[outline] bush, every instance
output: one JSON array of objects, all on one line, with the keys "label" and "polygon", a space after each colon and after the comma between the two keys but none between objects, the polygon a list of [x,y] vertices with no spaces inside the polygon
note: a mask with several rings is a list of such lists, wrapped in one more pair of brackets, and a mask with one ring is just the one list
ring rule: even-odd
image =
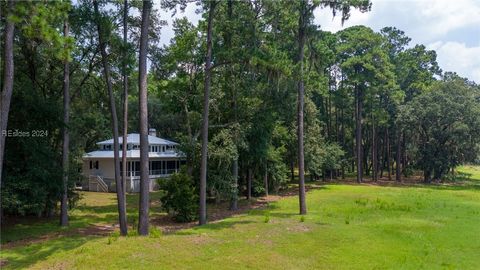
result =
[{"label": "bush", "polygon": [[252,191],[252,196],[257,197],[265,195],[265,190],[264,183],[262,182],[254,181],[254,179],[252,179],[252,186],[253,184]]},{"label": "bush", "polygon": [[189,222],[195,220],[198,214],[198,196],[193,182],[190,176],[189,177],[183,169],[180,173],[175,173],[168,179],[159,179],[158,182],[160,189],[164,191],[164,193],[161,198],[162,208],[172,215],[177,222]]},{"label": "bush", "polygon": [[163,233],[160,229],[156,227],[152,227],[150,230],[149,237],[152,238],[159,238],[161,237]]}]

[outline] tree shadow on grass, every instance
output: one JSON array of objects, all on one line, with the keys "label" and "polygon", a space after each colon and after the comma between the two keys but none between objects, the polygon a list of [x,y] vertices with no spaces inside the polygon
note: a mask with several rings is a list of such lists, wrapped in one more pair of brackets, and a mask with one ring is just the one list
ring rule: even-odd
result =
[{"label": "tree shadow on grass", "polygon": [[419,185],[418,188],[421,188],[435,190],[439,190],[460,191],[480,191],[480,184],[474,183],[445,183],[443,184],[429,184]]},{"label": "tree shadow on grass", "polygon": [[83,237],[78,236],[74,237],[60,237],[50,240],[46,245],[41,242],[32,244],[27,247],[20,247],[2,251],[2,269],[20,269],[27,268],[42,260],[56,253],[68,251],[76,248],[84,244],[89,240],[90,240],[96,236],[85,236]]}]

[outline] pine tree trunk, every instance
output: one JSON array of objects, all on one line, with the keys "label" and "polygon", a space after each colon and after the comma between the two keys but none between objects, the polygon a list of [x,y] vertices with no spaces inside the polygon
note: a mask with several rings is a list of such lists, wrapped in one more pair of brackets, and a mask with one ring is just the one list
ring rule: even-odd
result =
[{"label": "pine tree trunk", "polygon": [[234,211],[238,210],[238,179],[239,175],[238,170],[238,159],[234,159],[233,161],[232,168],[232,174],[234,179],[233,186],[232,197],[230,203],[230,210]]},{"label": "pine tree trunk", "polygon": [[[63,145],[62,158],[63,180],[63,189],[61,203],[60,226],[68,226],[68,185],[69,163],[69,116],[70,98],[69,89],[70,85],[69,70],[69,60],[67,56],[67,59],[64,59],[64,68],[63,91],[63,108],[64,112],[63,119],[64,123],[63,132]],[[65,20],[64,25],[64,37],[68,39],[69,31],[69,27],[68,22],[69,21]],[[67,49],[66,46],[65,44],[65,49]]]},{"label": "pine tree trunk", "polygon": [[298,82],[298,96],[297,100],[298,104],[297,113],[298,142],[298,158],[299,180],[299,213],[303,215],[307,214],[306,201],[305,187],[304,170],[304,78],[303,80],[304,72],[304,67],[303,63],[304,53],[304,48],[306,36],[306,27],[307,21],[306,15],[307,3],[302,0],[299,17],[298,40],[299,47],[297,61],[299,65]]},{"label": "pine tree trunk", "polygon": [[267,164],[265,166],[264,177],[264,181],[265,195],[268,196],[269,194],[268,176],[268,171]]},{"label": "pine tree trunk", "polygon": [[[124,205],[123,208],[126,209],[126,189],[127,167],[127,156],[126,158],[128,143],[127,137],[128,135],[128,87],[127,64],[127,41],[128,33],[127,29],[128,9],[128,1],[126,0],[124,2],[123,25],[123,42],[125,47],[123,51],[123,65],[122,69],[123,83],[123,120],[122,159],[122,187],[121,187]],[[126,228],[121,228],[121,235],[127,235],[128,231],[128,226],[124,227]]]},{"label": "pine tree trunk", "polygon": [[207,50],[205,60],[205,73],[204,92],[202,133],[201,167],[200,181],[199,208],[199,225],[203,225],[207,223],[206,213],[206,195],[207,173],[208,146],[209,106],[209,101],[211,77],[211,69],[212,47],[212,37],[213,19],[215,7],[217,2],[212,0],[210,1],[208,18],[207,33]]},{"label": "pine tree trunk", "polygon": [[392,171],[391,168],[391,154],[390,143],[389,130],[387,126],[386,131],[386,146],[387,150],[386,155],[387,162],[388,176],[388,180],[391,180]]},{"label": "pine tree trunk", "polygon": [[378,152],[378,156],[377,158],[379,167],[378,169],[380,172],[379,178],[382,179],[384,174],[385,164],[386,159],[385,155],[386,151],[386,147],[385,137],[381,138],[380,133],[379,131],[378,135],[378,139],[377,147],[381,147],[380,148]]},{"label": "pine tree trunk", "polygon": [[249,200],[251,199],[252,183],[252,174],[253,176],[252,170],[250,167],[247,171],[247,200]]},{"label": "pine tree trunk", "polygon": [[405,177],[405,168],[407,167],[408,161],[407,151],[406,146],[406,142],[405,137],[406,137],[404,132],[403,131],[401,136],[402,148],[402,156],[401,161],[402,159],[402,171]]},{"label": "pine tree trunk", "polygon": [[295,180],[294,175],[294,167],[295,165],[293,159],[290,163],[290,170],[291,182],[293,182]]},{"label": "pine tree trunk", "polygon": [[377,181],[377,156],[376,141],[376,137],[375,120],[372,113],[372,179],[375,181]]},{"label": "pine tree trunk", "polygon": [[[3,168],[3,164],[5,148],[5,142],[6,136],[4,136],[4,132],[7,132],[8,117],[13,89],[14,69],[13,49],[14,29],[14,21],[7,19],[6,25],[4,27],[4,38],[3,59],[4,64],[3,73],[3,85],[1,94],[0,107],[1,105],[0,112],[1,113],[0,120],[0,167],[0,188],[2,184]],[[8,1],[8,10],[7,14],[13,13],[14,7],[14,1]],[[1,194],[0,196],[0,205],[1,203]]]},{"label": "pine tree trunk", "polygon": [[114,145],[113,144],[114,158],[114,170],[118,207],[120,230],[126,234],[126,219],[125,198],[122,192],[122,181],[120,171],[119,144],[118,121],[116,109],[115,98],[113,91],[113,89],[110,71],[110,67],[108,63],[108,56],[106,50],[106,44],[104,39],[104,35],[98,7],[98,1],[93,1],[97,22],[97,28],[99,39],[100,50],[104,74],[106,84],[109,98],[109,104],[111,116],[111,120]]},{"label": "pine tree trunk", "polygon": [[[347,148],[346,143],[345,126],[344,112],[343,101],[342,99],[341,117],[341,138],[343,150]],[[345,166],[343,162],[342,161],[341,174],[342,179],[345,179]],[[343,85],[343,74],[342,77],[342,82],[341,82]]]},{"label": "pine tree trunk", "polygon": [[149,155],[148,132],[148,102],[147,79],[147,60],[148,38],[148,32],[150,20],[151,1],[143,1],[142,15],[139,58],[139,90],[140,136],[140,200],[139,213],[138,234],[144,236],[149,234],[149,193],[150,189],[149,168]]},{"label": "pine tree trunk", "polygon": [[[230,210],[234,211],[238,210],[238,159],[239,159],[238,155],[232,160],[232,179],[233,177],[230,205]],[[238,124],[237,98],[237,95],[235,85],[232,83],[230,86],[232,90],[234,122]],[[227,5],[227,13],[228,21],[231,22],[233,18],[233,0],[228,0]],[[227,49],[230,50],[232,45],[231,40],[232,42],[232,33],[230,28],[226,36],[225,41]],[[238,132],[239,131],[235,130],[234,140],[237,148],[238,148]],[[228,78],[232,79],[233,72],[232,70],[233,66],[228,67]]]},{"label": "pine tree trunk", "polygon": [[397,132],[396,148],[396,161],[395,159],[396,167],[396,180],[397,182],[401,182],[402,178],[401,180],[401,152],[402,154],[401,147],[401,131],[399,130],[395,131]]},{"label": "pine tree trunk", "polygon": [[357,167],[357,181],[358,183],[362,182],[363,174],[363,163],[362,136],[362,105],[359,88],[356,84],[355,88],[355,92],[356,112],[355,116],[356,122],[356,131],[355,135],[356,143]]}]

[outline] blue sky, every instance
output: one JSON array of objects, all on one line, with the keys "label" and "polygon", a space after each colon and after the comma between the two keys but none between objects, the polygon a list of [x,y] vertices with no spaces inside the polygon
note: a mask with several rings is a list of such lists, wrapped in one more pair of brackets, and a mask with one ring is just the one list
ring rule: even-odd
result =
[{"label": "blue sky", "polygon": [[[315,22],[324,30],[335,32],[354,25],[366,25],[377,31],[386,26],[394,26],[404,31],[412,40],[411,45],[420,44],[426,45],[428,49],[433,49],[437,51],[439,64],[443,71],[454,71],[463,76],[480,83],[480,0],[372,0],[372,11],[365,13],[361,13],[356,10],[352,11],[350,19],[342,26],[339,17],[333,18],[330,9],[315,10]],[[170,23],[162,31],[162,43],[168,43],[173,34],[171,27],[171,18],[167,12],[162,11],[161,15]],[[190,5],[183,14],[177,14],[177,16],[187,16],[194,24],[198,21],[199,15],[195,13],[196,6]]]}]

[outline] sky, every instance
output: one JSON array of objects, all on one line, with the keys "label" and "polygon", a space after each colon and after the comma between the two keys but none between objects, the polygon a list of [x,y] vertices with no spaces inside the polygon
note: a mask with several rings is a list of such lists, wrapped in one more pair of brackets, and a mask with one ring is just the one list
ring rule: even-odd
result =
[{"label": "sky", "polygon": [[[372,8],[370,12],[362,13],[353,9],[350,18],[342,27],[340,17],[333,18],[330,9],[318,9],[314,11],[315,18],[314,23],[321,26],[322,30],[334,32],[355,25],[365,25],[377,31],[386,26],[393,26],[405,32],[412,40],[410,45],[423,44],[429,49],[437,51],[437,60],[443,71],[453,71],[480,84],[480,0],[372,0]],[[162,29],[162,43],[167,44],[174,34],[171,28],[171,12],[161,11],[161,16],[167,20],[168,25]],[[177,12],[176,17],[188,17],[191,22],[196,24],[201,16],[195,13],[196,5],[189,5],[184,13]],[[160,4],[156,3],[157,9]]]}]

